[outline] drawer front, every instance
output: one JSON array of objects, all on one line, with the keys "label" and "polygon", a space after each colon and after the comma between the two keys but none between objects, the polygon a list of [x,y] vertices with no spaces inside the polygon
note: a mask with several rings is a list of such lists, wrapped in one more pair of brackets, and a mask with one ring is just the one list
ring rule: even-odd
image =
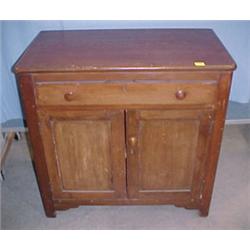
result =
[{"label": "drawer front", "polygon": [[76,83],[72,82],[68,83],[40,83],[35,85],[36,98],[37,104],[42,106],[47,105],[103,105],[143,105],[147,104],[151,105],[158,104],[164,105],[165,104],[212,104],[216,102],[217,94],[217,84],[214,82],[208,81],[210,82],[180,83],[152,82],[142,81],[144,82],[136,82],[100,83],[82,83],[78,82]]}]

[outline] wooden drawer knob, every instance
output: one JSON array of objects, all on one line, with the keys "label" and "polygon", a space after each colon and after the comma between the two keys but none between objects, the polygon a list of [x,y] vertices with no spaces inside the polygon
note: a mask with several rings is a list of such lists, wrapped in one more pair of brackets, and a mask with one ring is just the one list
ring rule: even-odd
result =
[{"label": "wooden drawer knob", "polygon": [[178,90],[175,95],[178,100],[183,100],[186,96],[186,92],[183,90]]},{"label": "wooden drawer knob", "polygon": [[69,92],[64,94],[64,99],[67,101],[73,101],[74,99],[74,95],[72,91]]},{"label": "wooden drawer knob", "polygon": [[129,140],[131,146],[135,146],[136,142],[136,137],[130,137]]},{"label": "wooden drawer knob", "polygon": [[136,144],[136,137],[130,137],[129,140],[130,147],[130,151],[129,151],[132,156],[135,152],[135,149],[134,148]]}]

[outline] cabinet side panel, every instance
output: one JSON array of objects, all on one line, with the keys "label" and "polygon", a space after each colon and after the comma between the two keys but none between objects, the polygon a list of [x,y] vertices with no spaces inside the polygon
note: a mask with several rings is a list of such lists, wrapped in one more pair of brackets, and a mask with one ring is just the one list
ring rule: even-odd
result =
[{"label": "cabinet side panel", "polygon": [[231,85],[232,76],[232,72],[227,73],[221,73],[221,77],[219,83],[218,97],[217,108],[215,117],[214,126],[211,142],[211,146],[209,152],[209,156],[204,179],[204,186],[203,190],[200,210],[202,216],[207,216],[209,212],[209,209],[212,196],[213,189],[215,178],[219,156],[221,145],[223,132],[224,128],[226,113]]},{"label": "cabinet side panel", "polygon": [[44,149],[42,144],[42,140],[41,136],[39,132],[39,124],[37,114],[37,110],[35,102],[34,91],[33,83],[31,75],[18,75],[17,80],[19,84],[19,88],[21,95],[23,103],[24,110],[27,123],[29,135],[31,142],[34,154],[34,165],[37,179],[42,199],[45,212],[48,217],[55,217],[55,211],[51,193],[49,176],[44,154]]}]

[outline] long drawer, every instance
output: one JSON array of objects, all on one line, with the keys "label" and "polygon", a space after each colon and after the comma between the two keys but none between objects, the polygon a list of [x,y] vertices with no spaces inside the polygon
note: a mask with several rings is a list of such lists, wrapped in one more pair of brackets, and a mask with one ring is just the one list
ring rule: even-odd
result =
[{"label": "long drawer", "polygon": [[211,104],[216,102],[217,96],[217,83],[214,81],[201,81],[187,82],[183,81],[179,82],[149,81],[143,81],[106,82],[104,81],[90,82],[47,82],[37,83],[35,87],[36,101],[38,106],[65,105],[67,106],[72,105],[129,105],[162,104]]}]

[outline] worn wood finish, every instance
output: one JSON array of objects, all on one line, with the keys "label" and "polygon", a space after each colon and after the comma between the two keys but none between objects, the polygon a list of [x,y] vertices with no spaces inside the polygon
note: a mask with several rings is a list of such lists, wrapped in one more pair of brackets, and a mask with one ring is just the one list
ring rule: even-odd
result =
[{"label": "worn wood finish", "polygon": [[52,179],[53,198],[73,198],[78,199],[123,197],[126,193],[124,147],[124,116],[123,111],[44,111],[39,111],[40,127],[40,131],[43,139],[50,178]]},{"label": "worn wood finish", "polygon": [[113,83],[80,82],[70,83],[64,82],[54,83],[44,83],[36,85],[37,104],[42,106],[49,105],[61,105],[65,106],[80,105],[108,105],[145,104],[145,99],[147,100],[147,104],[197,104],[211,104],[216,102],[217,92],[217,85],[215,81],[209,81],[199,82],[191,81],[181,82],[155,81],[149,80],[139,81],[134,82],[123,81],[123,83],[114,81]]},{"label": "worn wood finish", "polygon": [[96,70],[97,71],[122,70],[136,70],[140,69],[149,70],[199,70],[199,67],[194,67],[194,61],[205,61],[207,70],[220,69],[232,70],[235,66],[234,62],[225,50],[223,46],[212,30],[206,29],[197,30],[195,29],[157,29],[127,30],[97,30],[75,31],[52,31],[41,32],[35,39],[30,47],[26,51],[19,62],[15,66],[16,72],[55,72]]},{"label": "worn wood finish", "polygon": [[39,131],[39,121],[37,115],[37,108],[35,102],[34,90],[33,85],[32,76],[28,74],[18,75],[17,80],[19,84],[19,89],[22,97],[25,113],[28,129],[29,136],[33,150],[35,164],[34,165],[37,179],[41,195],[46,216],[50,217],[54,217],[56,216],[55,212],[54,203],[52,199],[51,185],[51,181],[48,174],[48,167],[45,160],[44,149],[42,143],[43,140]]},{"label": "worn wood finish", "polygon": [[221,74],[221,77],[219,86],[219,90],[217,110],[216,115],[214,121],[214,132],[211,137],[212,142],[212,146],[208,152],[209,156],[209,160],[206,164],[207,168],[204,174],[204,179],[202,195],[202,199],[200,209],[202,216],[208,216],[210,204],[212,196],[213,189],[216,172],[219,156],[221,145],[226,115],[227,105],[228,105],[230,88],[231,87],[232,73],[228,73],[226,74]]},{"label": "worn wood finish", "polygon": [[200,187],[202,183],[201,174],[204,170],[204,163],[207,156],[206,150],[209,145],[209,135],[212,131],[213,111],[209,110],[141,110],[139,111],[128,111],[127,122],[128,168],[128,187],[129,197],[134,198],[143,198],[156,197],[164,199],[173,192],[186,193],[190,193],[193,198],[200,199]]},{"label": "worn wood finish", "polygon": [[190,196],[187,196],[181,197],[178,192],[177,196],[172,195],[174,196],[170,197],[169,195],[168,199],[141,199],[143,198],[137,199],[118,199],[114,200],[114,199],[110,200],[104,199],[106,200],[55,200],[54,203],[56,210],[65,210],[70,208],[74,208],[78,207],[82,205],[135,205],[167,205],[165,204],[173,205],[173,204],[177,207],[183,207],[187,209],[197,209],[199,205],[194,202],[191,202]]},{"label": "worn wood finish", "polygon": [[[211,30],[190,30],[132,30],[86,31],[53,31],[40,33],[14,67],[23,101],[34,155],[36,173],[46,215],[50,217],[55,216],[55,210],[61,210],[82,205],[94,205],[173,204],[181,207],[199,209],[202,216],[208,215],[213,188],[233,70],[237,66]],[[194,61],[203,61],[206,66],[199,67],[195,66]]]},{"label": "worn wood finish", "polygon": [[185,70],[179,71],[177,75],[175,71],[167,71],[147,70],[147,71],[140,69],[135,70],[115,71],[93,71],[71,72],[44,72],[43,74],[39,73],[32,73],[33,79],[37,84],[48,83],[72,82],[76,82],[80,81],[83,82],[94,81],[94,83],[112,83],[122,81],[129,81],[135,83],[140,83],[140,81],[153,81],[160,80],[166,82],[190,82],[192,83],[208,81],[211,82],[218,82],[222,71],[218,70],[209,71],[204,67],[199,69],[199,74],[197,74],[197,71],[189,71]]}]

